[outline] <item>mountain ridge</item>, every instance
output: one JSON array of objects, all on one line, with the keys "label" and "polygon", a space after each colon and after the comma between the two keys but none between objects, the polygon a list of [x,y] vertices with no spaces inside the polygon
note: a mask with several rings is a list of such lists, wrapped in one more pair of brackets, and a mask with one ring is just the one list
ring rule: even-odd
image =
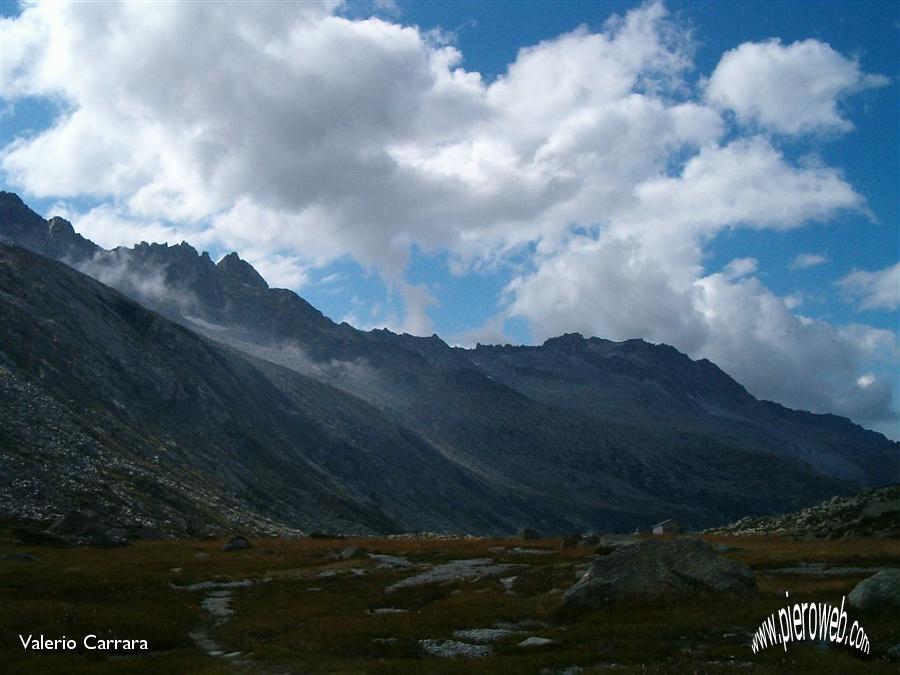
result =
[{"label": "mountain ridge", "polygon": [[618,342],[568,333],[533,346],[479,345],[472,349],[452,348],[435,335],[423,338],[381,330],[363,331],[333,322],[291,290],[269,288],[264,279],[234,252],[215,262],[185,242],[174,246],[146,243],[104,251],[57,220],[45,221],[10,193],[0,193],[0,238],[73,265],[260,369],[272,367],[296,373],[371,406],[371,410],[419,439],[486,492],[538,502],[542,508],[513,510],[485,527],[497,532],[527,515],[530,523],[546,529],[628,528],[658,516],[676,515],[692,527],[706,526],[746,515],[798,508],[836,493],[891,480],[898,470],[897,444],[844,418],[796,411],[755,398],[713,363],[703,359],[694,361],[671,346],[633,340]]},{"label": "mountain ridge", "polygon": [[[234,355],[60,263],[48,261],[25,250],[0,245],[0,301],[5,321],[0,346],[4,392],[4,458],[21,467],[42,462],[59,472],[71,462],[84,464],[78,472],[93,481],[104,468],[91,460],[115,458],[124,476],[116,482],[104,478],[101,484],[119,492],[136,477],[156,484],[149,494],[172,499],[171,483],[187,472],[189,489],[203,494],[203,502],[181,511],[200,512],[214,504],[227,505],[234,517],[181,526],[182,533],[195,535],[230,524],[275,532],[326,526],[349,532],[394,532],[425,528],[434,521],[457,531],[473,520],[495,528],[512,526],[520,516],[514,507],[504,520],[504,506],[495,498],[478,514],[478,500],[487,493],[410,431],[399,428],[358,399],[271,364],[254,365],[243,355]],[[62,436],[79,438],[78,453],[63,446],[57,459],[47,446],[44,426],[21,424],[29,388],[68,411],[70,419],[51,423],[50,428],[72,427]],[[39,506],[56,501],[52,493],[64,494],[58,476],[48,475],[37,498],[14,479],[17,473],[35,477],[37,470],[4,471],[8,510],[35,503],[34,517],[58,517],[68,510],[64,506],[41,513]],[[74,491],[85,498],[67,506],[86,507],[109,516],[124,506],[115,494],[96,493],[80,483]],[[146,495],[127,504],[141,504],[151,513],[135,512],[133,522],[173,530],[173,524],[155,513],[154,499]],[[476,517],[454,523],[459,491]],[[39,418],[49,406],[45,400],[30,411]],[[339,423],[342,416],[352,419],[352,433]],[[401,498],[382,487],[397,483]],[[175,489],[180,500],[190,502],[190,495]],[[28,432],[37,435],[36,443],[23,436]],[[51,349],[47,343],[62,344],[62,349]]]},{"label": "mountain ridge", "polygon": [[[436,333],[427,338],[403,334],[396,334],[386,329],[373,329],[367,332],[352,328],[346,323],[337,323],[329,319],[295,292],[285,289],[271,288],[262,276],[234,250],[214,263],[206,252],[200,253],[186,241],[173,245],[142,242],[132,248],[120,247],[107,251],[76,233],[70,222],[56,216],[47,221],[29,209],[15,193],[0,191],[0,221],[5,228],[16,220],[16,214],[10,214],[6,205],[11,202],[27,212],[29,225],[46,228],[48,234],[43,238],[37,235],[20,238],[19,245],[47,256],[78,264],[98,254],[126,254],[136,259],[130,262],[139,266],[146,264],[170,267],[180,271],[173,274],[168,283],[191,282],[191,274],[183,272],[195,267],[195,262],[214,270],[225,272],[225,276],[251,288],[274,292],[294,303],[299,302],[303,309],[304,319],[315,318],[320,326],[329,326],[337,330],[348,327],[357,332],[370,335],[385,334],[405,341],[407,346],[412,344],[425,345],[422,340],[436,341],[448,349],[468,349],[448,346]],[[702,367],[711,367],[723,375],[744,394],[749,397],[746,389],[709,360],[704,358],[694,360],[666,343],[653,344],[639,338],[616,342],[597,337],[586,338],[578,332],[547,338],[540,347],[577,346],[581,343],[602,343],[627,348],[637,344],[651,345],[661,352],[667,351]],[[814,413],[790,408],[773,401],[759,400],[759,404],[826,419],[845,420],[849,419],[832,413]],[[534,345],[478,345],[473,350],[502,348],[529,349]],[[0,235],[10,243],[17,244],[16,237],[10,237],[0,228]],[[848,420],[855,427],[872,434],[883,435]],[[54,237],[55,231],[64,231],[63,237]],[[60,255],[56,252],[67,247],[66,255]],[[134,295],[141,295],[139,289],[131,289]]]}]

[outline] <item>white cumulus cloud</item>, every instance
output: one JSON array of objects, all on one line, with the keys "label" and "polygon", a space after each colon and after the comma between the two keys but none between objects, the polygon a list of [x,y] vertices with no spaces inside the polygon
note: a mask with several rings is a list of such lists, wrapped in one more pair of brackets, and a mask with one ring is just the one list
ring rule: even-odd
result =
[{"label": "white cumulus cloud", "polygon": [[[424,335],[434,330],[429,311],[441,301],[435,290],[405,279],[411,250],[446,254],[455,275],[516,263],[499,315],[468,336],[500,336],[505,318],[523,316],[537,339],[572,330],[613,338],[647,337],[714,360],[758,394],[795,406],[854,413],[860,420],[890,417],[890,387],[856,385],[874,356],[892,348],[892,334],[860,326],[840,328],[793,314],[796,303],[776,296],[755,276],[759,262],[740,257],[718,274],[703,269],[710,242],[729,228],[792,229],[848,211],[866,213],[866,202],[836,167],[788,160],[770,134],[850,129],[839,105],[848,94],[885,82],[821,42],[745,44],[725,54],[700,95],[691,88],[691,31],[671,19],[662,3],[648,2],[594,30],[585,26],[521,50],[505,72],[490,82],[463,66],[463,54],[439,33],[382,18],[348,19],[336,3],[43,3],[28,4],[18,17],[2,19],[3,57],[0,83],[7,104],[28,97],[51,98],[62,111],[48,128],[3,147],[2,168],[7,182],[29,195],[67,200],[90,196],[102,205],[76,217],[76,226],[106,246],[173,237],[213,250],[237,250],[276,285],[301,286],[332,261],[348,256],[379,276],[405,307],[404,315],[387,317],[393,327]],[[751,128],[726,136],[725,108]],[[848,292],[866,285],[858,276],[844,284]]]},{"label": "white cumulus cloud", "polygon": [[777,40],[745,43],[725,53],[709,79],[706,98],[715,105],[733,110],[741,124],[757,124],[781,133],[792,134],[826,131],[847,131],[853,128],[852,123],[841,114],[840,101],[848,95],[864,89],[886,85],[889,80],[884,76],[863,73],[857,61],[840,54],[827,44],[812,38],[786,45]]}]

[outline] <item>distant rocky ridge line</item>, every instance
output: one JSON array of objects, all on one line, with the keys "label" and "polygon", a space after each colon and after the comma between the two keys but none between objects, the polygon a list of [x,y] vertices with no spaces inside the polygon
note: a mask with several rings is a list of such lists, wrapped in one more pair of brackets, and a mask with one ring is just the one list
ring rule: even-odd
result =
[{"label": "distant rocky ridge line", "polygon": [[[270,288],[253,267],[232,253],[216,263],[189,245],[142,244],[105,251],[79,235],[61,219],[44,220],[11,193],[0,193],[0,240],[70,264],[157,313],[107,298],[104,302],[130,318],[123,324],[110,324],[101,305],[77,307],[102,289],[5,248],[9,276],[3,311],[19,317],[22,335],[45,336],[47,321],[81,330],[56,330],[55,339],[16,338],[7,326],[0,335],[0,362],[15,385],[65,409],[71,397],[59,390],[108,392],[95,401],[106,419],[122,421],[138,436],[133,419],[143,417],[159,427],[158,437],[176,440],[182,458],[207,478],[218,451],[229,456],[228,480],[259,470],[257,453],[228,454],[241,445],[256,444],[290,462],[301,456],[311,469],[289,492],[314,494],[323,488],[342,504],[340,519],[324,507],[288,498],[276,488],[290,472],[264,470],[272,484],[259,481],[234,508],[287,528],[353,531],[394,532],[424,530],[502,534],[527,523],[545,532],[635,529],[672,516],[690,528],[702,528],[745,515],[793,510],[838,493],[897,479],[900,463],[898,444],[838,416],[807,413],[756,399],[712,362],[692,360],[671,346],[563,335],[536,346],[450,347],[436,336],[421,338],[336,324],[291,290]],[[142,389],[112,392],[103,370],[49,371],[43,363],[84,357],[93,350],[110,352],[121,374],[140,376]],[[168,399],[137,394],[171,390],[229,392],[212,418],[209,411],[175,416]],[[345,453],[310,455],[321,432],[354,449],[352,462]],[[39,450],[50,443],[31,409],[15,413],[31,421],[28,445]],[[216,446],[209,420],[242,419]],[[222,364],[214,376],[185,355],[197,351]],[[109,448],[122,446],[119,428],[103,422]],[[83,325],[100,325],[95,344],[86,344]],[[234,389],[229,382],[239,373],[254,380]],[[412,489],[425,476],[432,488]],[[58,295],[69,299],[69,306],[51,302]],[[17,304],[24,296],[33,304],[24,310]],[[156,467],[140,469],[152,477]]]},{"label": "distant rocky ridge line", "polygon": [[[228,311],[240,309],[223,297],[237,285],[274,293],[283,304],[291,305],[292,315],[300,306],[305,320],[317,324],[315,328],[328,332],[349,334],[347,330],[362,333],[345,322],[336,324],[294,292],[284,289],[271,289],[263,277],[236,252],[230,252],[215,264],[206,251],[200,252],[186,241],[176,244],[139,242],[130,248],[103,249],[75,232],[70,222],[56,216],[46,221],[28,208],[15,193],[0,191],[0,242],[14,244],[65,262],[144,303],[196,328],[191,322],[203,317],[184,315],[194,309],[200,314],[215,313],[215,317],[227,321],[243,318],[228,315]],[[579,332],[548,338],[541,346],[477,344],[474,350],[451,348],[437,335],[420,338],[405,334],[398,335],[383,328],[368,331],[367,335],[399,341],[407,348],[422,352],[443,348],[464,351],[488,351],[515,352],[550,347],[565,350],[578,350],[587,343],[641,347],[650,344],[639,338],[618,343],[597,337],[584,338]],[[695,361],[719,384],[733,389],[740,398],[752,399],[746,390],[706,358]],[[792,410],[772,401],[758,401],[762,404],[839,425],[848,425],[877,436],[882,434],[867,430],[839,415]],[[658,352],[668,352],[688,361],[686,356],[668,344],[651,345]],[[160,292],[148,289],[134,279],[159,278]],[[239,332],[253,332],[253,326],[228,326]],[[286,333],[285,337],[295,337],[278,324],[274,333]],[[199,292],[201,297],[190,297]]]}]

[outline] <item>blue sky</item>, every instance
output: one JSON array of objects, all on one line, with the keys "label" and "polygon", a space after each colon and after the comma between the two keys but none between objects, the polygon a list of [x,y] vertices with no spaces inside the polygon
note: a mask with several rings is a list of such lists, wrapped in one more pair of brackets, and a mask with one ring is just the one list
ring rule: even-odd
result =
[{"label": "blue sky", "polygon": [[194,5],[67,5],[29,8],[3,1],[2,182],[47,216],[59,212],[104,246],[133,244],[136,239],[188,241],[218,257],[234,247],[275,285],[292,287],[331,317],[367,328],[383,325],[419,334],[436,332],[450,342],[539,342],[550,335],[574,330],[616,339],[642,336],[718,362],[757,395],[812,410],[840,412],[897,437],[897,371],[900,139],[900,11],[895,3],[715,2],[413,2],[344,4],[232,3],[229,11]]}]

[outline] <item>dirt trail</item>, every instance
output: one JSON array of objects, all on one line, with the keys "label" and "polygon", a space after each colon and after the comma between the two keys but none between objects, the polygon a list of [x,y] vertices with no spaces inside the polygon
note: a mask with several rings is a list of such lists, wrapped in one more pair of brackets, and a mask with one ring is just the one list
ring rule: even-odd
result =
[{"label": "dirt trail", "polygon": [[235,613],[232,605],[235,589],[250,587],[255,581],[245,579],[232,582],[221,582],[211,581],[185,586],[173,586],[179,590],[192,591],[206,591],[206,595],[201,602],[204,613],[203,622],[190,632],[189,636],[198,647],[210,656],[228,660],[238,669],[259,672],[258,664],[252,659],[252,653],[245,654],[238,651],[230,651],[213,637],[216,630],[233,618]]}]

